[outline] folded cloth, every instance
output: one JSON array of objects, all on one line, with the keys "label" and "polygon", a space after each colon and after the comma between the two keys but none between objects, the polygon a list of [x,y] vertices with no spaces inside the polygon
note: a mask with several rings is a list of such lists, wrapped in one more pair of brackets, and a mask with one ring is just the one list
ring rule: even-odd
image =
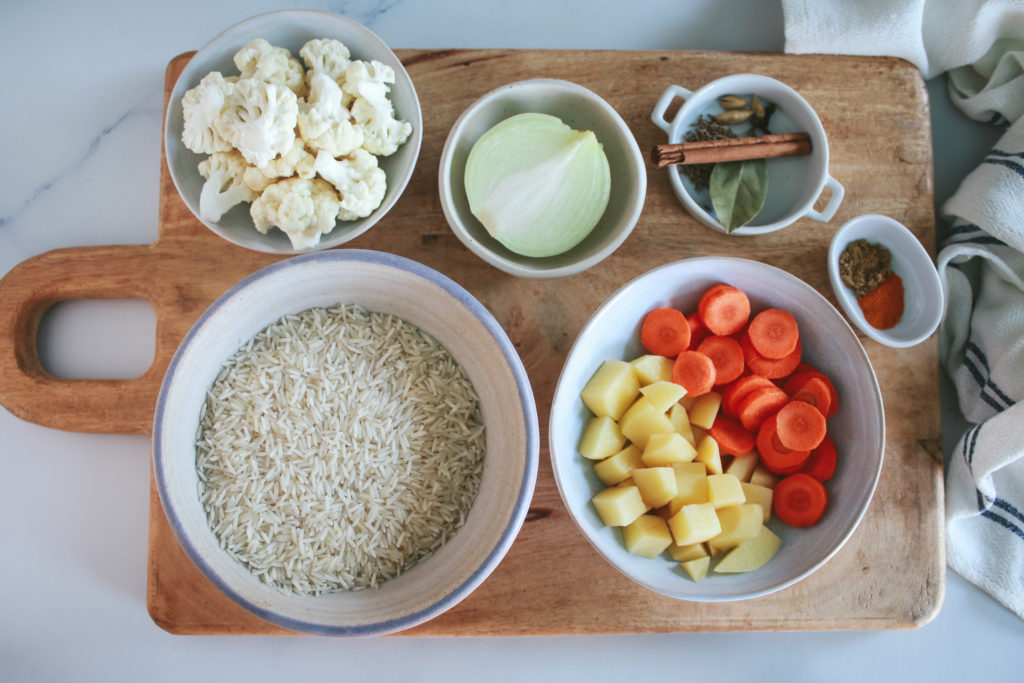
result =
[{"label": "folded cloth", "polygon": [[[956,390],[962,414],[975,425],[964,434],[949,459],[946,475],[947,562],[951,569],[983,589],[1024,619],[1024,118],[1020,119],[1006,132],[980,166],[968,176],[942,210],[953,226],[937,261],[948,305],[940,331],[940,347],[944,364]],[[962,268],[975,270],[969,278]]]},{"label": "folded cloth", "polygon": [[940,355],[956,390],[961,411],[974,425],[962,436],[953,454],[948,454],[946,476],[947,565],[1024,619],[1024,0],[868,0],[852,3],[836,0],[783,0],[787,53],[830,53],[903,57],[918,67],[927,78],[946,72],[951,99],[970,117],[1011,126],[978,167],[968,176],[941,211],[952,227],[937,260],[948,309],[939,330]]},{"label": "folded cloth", "polygon": [[900,57],[916,65],[927,79],[955,68],[979,62],[999,39],[1024,37],[1024,2],[1020,0],[860,0],[856,2],[845,0],[783,0],[786,52],[796,54],[816,53]]}]

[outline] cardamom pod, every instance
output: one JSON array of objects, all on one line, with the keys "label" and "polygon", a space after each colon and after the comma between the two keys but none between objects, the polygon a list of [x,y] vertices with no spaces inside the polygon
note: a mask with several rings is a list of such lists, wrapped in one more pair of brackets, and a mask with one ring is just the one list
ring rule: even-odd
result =
[{"label": "cardamom pod", "polygon": [[731,110],[725,111],[715,116],[715,120],[719,123],[727,125],[733,125],[745,122],[752,116],[753,112],[748,109],[744,110]]},{"label": "cardamom pod", "polygon": [[730,94],[721,97],[719,101],[720,106],[725,110],[733,110],[744,109],[747,105],[747,101],[742,97]]},{"label": "cardamom pod", "polygon": [[755,116],[760,119],[764,117],[765,113],[765,108],[756,94],[753,94],[751,102],[751,107],[753,111]]}]

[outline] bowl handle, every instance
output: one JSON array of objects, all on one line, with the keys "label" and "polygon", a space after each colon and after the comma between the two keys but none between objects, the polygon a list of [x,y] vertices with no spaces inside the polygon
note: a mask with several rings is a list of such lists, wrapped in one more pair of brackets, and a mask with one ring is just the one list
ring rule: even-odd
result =
[{"label": "bowl handle", "polygon": [[812,208],[808,209],[805,215],[814,220],[820,222],[827,222],[831,220],[838,209],[844,196],[844,189],[841,184],[829,175],[827,175],[825,186],[831,190],[831,197],[828,203],[823,210],[819,212]]},{"label": "bowl handle", "polygon": [[665,114],[675,98],[678,97],[684,101],[688,98],[692,96],[692,92],[676,85],[670,85],[663,93],[656,104],[651,116],[652,122],[667,134],[670,130],[674,120],[670,122],[665,119]]}]

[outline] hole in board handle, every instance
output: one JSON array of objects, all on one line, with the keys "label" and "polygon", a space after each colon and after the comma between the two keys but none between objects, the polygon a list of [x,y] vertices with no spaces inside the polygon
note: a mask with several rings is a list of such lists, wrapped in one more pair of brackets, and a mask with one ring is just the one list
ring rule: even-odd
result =
[{"label": "hole in board handle", "polygon": [[134,379],[144,374],[152,364],[155,356],[156,315],[149,303],[141,299],[85,299],[59,302],[47,310],[39,324],[37,345],[40,362],[45,371],[54,376],[67,379]]}]

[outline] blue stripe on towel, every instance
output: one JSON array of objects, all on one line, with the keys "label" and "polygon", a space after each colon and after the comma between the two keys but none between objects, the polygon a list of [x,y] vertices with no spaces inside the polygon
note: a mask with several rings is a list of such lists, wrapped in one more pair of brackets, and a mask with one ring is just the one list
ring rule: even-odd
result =
[{"label": "blue stripe on towel", "polygon": [[993,505],[1003,510],[1021,522],[1024,522],[1024,515],[1011,504],[1005,500],[997,497],[993,502]]},{"label": "blue stripe on towel", "polygon": [[988,234],[977,225],[968,223],[964,223],[952,227],[947,233],[945,244],[980,244],[998,246],[1006,246],[1004,242]]},{"label": "blue stripe on towel", "polygon": [[[994,499],[990,505],[980,490],[976,488],[977,505],[980,515],[998,524],[1024,541],[1024,530],[1009,519],[993,511],[992,506],[998,507],[1009,512],[1015,517],[1024,521],[1024,516],[1011,505],[998,497]],[[965,457],[969,465],[973,460],[974,450],[976,446],[978,436],[982,425],[978,424],[970,430],[965,446]]]},{"label": "blue stripe on towel", "polygon": [[990,150],[989,156],[995,156],[1004,157],[1019,158],[1024,159],[1024,151],[1016,152],[1008,152],[996,149]]},{"label": "blue stripe on towel", "polygon": [[986,164],[999,165],[1004,166],[1013,171],[1022,178],[1024,178],[1024,167],[1019,163],[1014,162],[1007,159],[999,158],[985,158],[982,163]]},{"label": "blue stripe on towel", "polygon": [[977,358],[984,370],[983,378],[971,362],[969,369],[981,386],[983,391],[990,389],[993,395],[1004,403],[1004,407],[998,408],[1000,411],[1013,405],[1016,401],[1010,398],[993,380],[991,374],[991,370],[985,354],[977,344],[972,341],[968,341],[965,352],[965,365],[967,362],[966,354],[971,353]]},{"label": "blue stripe on towel", "polygon": [[1008,520],[1001,516],[992,512],[991,510],[981,510],[981,516],[993,521],[1007,529],[1020,539],[1024,540],[1024,532],[1018,527]]}]

